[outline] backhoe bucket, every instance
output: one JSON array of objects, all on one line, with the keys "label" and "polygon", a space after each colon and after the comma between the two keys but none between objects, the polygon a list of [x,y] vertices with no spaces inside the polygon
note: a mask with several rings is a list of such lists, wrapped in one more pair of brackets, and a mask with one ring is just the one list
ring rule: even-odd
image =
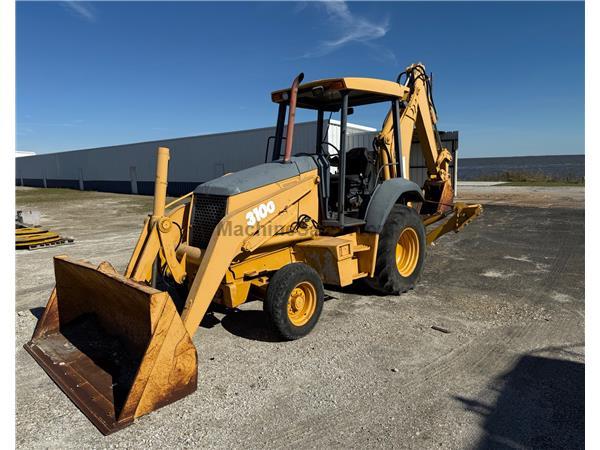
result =
[{"label": "backhoe bucket", "polygon": [[197,389],[197,357],[196,350],[168,293],[140,284],[120,275],[107,263],[103,263],[97,268],[85,262],[70,261],[65,257],[56,257],[54,261],[56,285],[31,340],[24,347],[54,381],[103,434],[108,434],[130,425],[134,419],[190,394]]}]

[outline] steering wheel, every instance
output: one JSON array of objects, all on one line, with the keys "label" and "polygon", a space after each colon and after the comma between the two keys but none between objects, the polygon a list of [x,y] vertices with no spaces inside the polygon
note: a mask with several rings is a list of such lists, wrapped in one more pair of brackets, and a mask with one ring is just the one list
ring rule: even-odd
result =
[{"label": "steering wheel", "polygon": [[327,141],[322,141],[321,145],[325,144],[331,147],[335,150],[336,154],[332,154],[328,152],[327,151],[326,157],[329,161],[331,166],[334,167],[338,167],[339,163],[339,158],[340,150],[333,144]]},{"label": "steering wheel", "polygon": [[327,141],[323,141],[321,144],[321,145],[325,144],[332,147],[335,150],[336,152],[338,156],[340,152],[338,148],[333,144]]}]

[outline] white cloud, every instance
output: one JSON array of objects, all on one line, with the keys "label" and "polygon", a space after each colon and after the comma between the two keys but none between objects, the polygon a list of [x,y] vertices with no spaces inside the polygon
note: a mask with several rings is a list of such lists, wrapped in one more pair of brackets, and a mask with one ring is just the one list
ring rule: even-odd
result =
[{"label": "white cloud", "polygon": [[390,60],[395,60],[395,55],[391,51],[372,42],[385,36],[390,29],[388,17],[386,17],[378,23],[361,16],[352,13],[345,1],[327,1],[318,4],[324,9],[327,21],[332,23],[332,29],[337,29],[339,36],[333,39],[320,42],[316,49],[305,53],[301,57],[306,58],[323,56],[329,54],[346,45],[352,43],[359,43],[367,45],[370,49],[375,51],[379,57]]},{"label": "white cloud", "polygon": [[71,11],[77,15],[91,22],[95,21],[96,17],[95,11],[93,7],[89,2],[75,1],[68,1],[62,3],[65,8]]}]

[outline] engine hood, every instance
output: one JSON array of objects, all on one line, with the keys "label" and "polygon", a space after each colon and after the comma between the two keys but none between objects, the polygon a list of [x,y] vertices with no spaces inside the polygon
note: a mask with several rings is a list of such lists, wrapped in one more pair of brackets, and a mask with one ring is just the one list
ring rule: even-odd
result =
[{"label": "engine hood", "polygon": [[317,166],[312,157],[308,156],[299,156],[297,157],[292,157],[290,163],[284,163],[281,161],[276,161],[262,164],[214,179],[198,186],[194,191],[195,194],[202,194],[224,196],[230,196],[245,192],[287,179],[312,170],[316,170]]}]

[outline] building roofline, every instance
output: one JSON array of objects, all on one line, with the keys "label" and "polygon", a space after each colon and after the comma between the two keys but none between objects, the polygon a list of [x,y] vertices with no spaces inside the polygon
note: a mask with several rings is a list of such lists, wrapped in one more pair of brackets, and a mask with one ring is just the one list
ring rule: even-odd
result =
[{"label": "building roofline", "polygon": [[[269,126],[267,127],[262,127],[242,130],[238,130],[221,132],[187,136],[154,140],[118,144],[70,150],[54,151],[46,153],[36,153],[33,155],[26,155],[29,156],[34,156],[53,155],[67,153],[93,151],[103,149],[109,149],[126,146],[146,144],[159,144],[167,141],[172,142],[187,139],[206,137],[238,134],[253,131],[257,131],[266,130],[271,128],[275,128],[275,126]],[[377,131],[376,129],[352,123],[348,123],[347,126],[353,128],[364,131]],[[307,121],[305,122],[297,122],[296,126],[316,123],[316,121]],[[333,124],[340,125],[339,121],[332,119],[329,121]],[[328,122],[327,118],[324,123]]]}]

